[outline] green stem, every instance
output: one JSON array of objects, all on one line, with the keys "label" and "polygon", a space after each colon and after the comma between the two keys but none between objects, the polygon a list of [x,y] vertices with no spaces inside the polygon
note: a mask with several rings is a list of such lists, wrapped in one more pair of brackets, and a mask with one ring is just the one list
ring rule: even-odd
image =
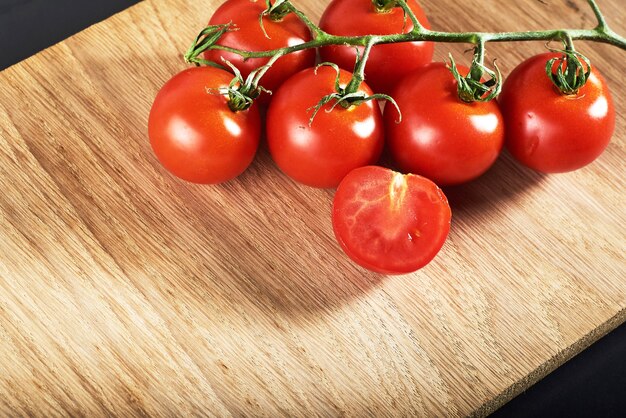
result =
[{"label": "green stem", "polygon": [[277,54],[284,55],[302,50],[332,45],[361,46],[400,42],[427,41],[443,43],[471,43],[484,49],[484,44],[488,42],[537,41],[548,41],[556,39],[565,39],[570,42],[574,40],[586,40],[610,44],[626,51],[626,38],[619,35],[609,28],[595,0],[587,0],[598,21],[598,25],[593,29],[563,29],[536,31],[488,32],[457,32],[435,31],[424,28],[404,0],[396,0],[397,4],[411,20],[414,27],[409,33],[382,35],[348,36],[337,36],[326,33],[316,25],[300,10],[287,0],[282,5],[288,7],[290,11],[297,15],[313,34],[313,40],[293,46],[263,51],[248,51],[221,45],[209,42],[205,49],[219,49],[239,55],[246,59],[252,58],[269,57]]},{"label": "green stem", "polygon": [[485,41],[483,37],[479,37],[476,44],[475,53],[475,64],[477,65],[472,65],[470,70],[470,74],[473,80],[479,82],[483,74],[485,53]]},{"label": "green stem", "polygon": [[412,21],[414,27],[409,33],[382,35],[348,36],[337,36],[326,33],[316,25],[300,10],[288,0],[283,4],[301,19],[314,35],[314,40],[292,46],[278,49],[262,51],[249,51],[213,44],[209,48],[222,50],[237,54],[245,58],[269,57],[278,53],[283,55],[302,50],[332,45],[362,46],[378,44],[402,42],[425,41],[444,43],[468,43],[475,44],[492,42],[533,41],[548,41],[556,39],[586,40],[610,44],[626,51],[626,38],[617,34],[607,26],[603,16],[597,5],[595,0],[588,0],[598,20],[598,26],[593,29],[561,29],[537,31],[487,32],[457,32],[435,31],[424,28],[404,0],[397,0],[398,7],[402,8]]},{"label": "green stem", "polygon": [[250,83],[254,88],[257,88],[263,75],[268,71],[271,67],[283,54],[279,52],[272,56],[272,57],[266,64],[255,71],[251,74],[251,78]]},{"label": "green stem", "polygon": [[588,3],[592,9],[596,18],[598,22],[598,24],[596,27],[597,30],[604,32],[608,27],[606,23],[605,19],[598,6],[595,0],[588,0]]},{"label": "green stem", "polygon": [[[565,77],[568,82],[570,86],[576,85],[576,80],[580,78],[578,68],[580,68],[582,73],[584,73],[580,60],[577,56],[573,56],[572,58],[566,59],[567,73]],[[575,49],[573,41],[566,33],[564,36],[565,50],[573,54],[575,53]],[[564,94],[572,94],[578,91],[578,87],[575,87],[571,92],[560,89]],[[582,81],[581,87],[586,83],[587,77],[585,77]],[[590,73],[591,68],[588,68]]]},{"label": "green stem", "polygon": [[315,38],[325,35],[325,32],[320,29],[317,25],[310,20],[307,15],[295,7],[290,3],[289,4],[290,10],[304,23],[311,32]]},{"label": "green stem", "polygon": [[345,94],[356,93],[358,89],[365,78],[365,68],[371,49],[376,43],[376,38],[372,36],[368,41],[360,56],[359,55],[356,61],[355,66],[352,77],[345,89]]},{"label": "green stem", "polygon": [[564,32],[562,38],[565,45],[566,49],[571,51],[575,51],[575,49],[573,41],[570,35]]},{"label": "green stem", "polygon": [[[467,43],[475,45],[476,56],[470,80],[479,84],[483,71],[488,71],[491,77],[499,77],[499,73],[489,72],[484,65],[485,43],[494,42],[542,41],[560,40],[564,42],[568,50],[574,51],[573,40],[584,40],[610,44],[626,51],[626,39],[609,28],[595,0],[587,0],[598,21],[598,25],[592,29],[560,29],[535,31],[485,32],[453,32],[429,30],[422,26],[416,16],[404,0],[396,0],[392,3],[402,8],[413,24],[413,28],[410,32],[385,35],[339,36],[326,33],[288,0],[283,0],[275,4],[295,14],[308,27],[314,38],[307,42],[287,47],[263,51],[248,51],[216,44],[216,42],[223,33],[231,29],[230,25],[209,26],[202,31],[185,55],[185,60],[198,64],[212,64],[199,58],[200,54],[209,49],[222,50],[239,55],[245,59],[268,57],[272,57],[269,63],[260,69],[248,83],[252,87],[256,86],[269,67],[281,56],[303,50],[331,45],[358,46],[364,47],[362,54],[356,61],[353,77],[343,93],[349,97],[357,94],[359,85],[363,82],[365,64],[372,47],[378,44],[421,41],[445,43]],[[383,6],[393,4],[384,0],[374,0],[374,5],[379,3]],[[497,88],[492,90],[498,92]]]},{"label": "green stem", "polygon": [[423,31],[424,29],[423,25],[421,24],[414,13],[407,4],[404,0],[398,0],[397,2],[399,7],[401,7],[406,15],[408,15],[413,25],[413,30],[411,31],[419,33]]},{"label": "green stem", "polygon": [[476,44],[481,38],[485,42],[548,41],[562,38],[565,34],[573,40],[584,40],[610,44],[626,51],[626,39],[610,30],[603,32],[596,29],[569,29],[536,31],[502,32],[497,33],[485,32],[455,32],[435,31],[423,29],[420,33],[413,31],[403,34],[352,36],[337,36],[328,34],[320,30],[320,34],[313,40],[289,47],[263,51],[248,51],[215,44],[209,48],[222,50],[237,54],[245,58],[253,58],[268,57],[278,53],[285,55],[297,51],[331,45],[364,46],[374,39],[376,44],[419,41],[427,41],[445,43],[467,43]]}]

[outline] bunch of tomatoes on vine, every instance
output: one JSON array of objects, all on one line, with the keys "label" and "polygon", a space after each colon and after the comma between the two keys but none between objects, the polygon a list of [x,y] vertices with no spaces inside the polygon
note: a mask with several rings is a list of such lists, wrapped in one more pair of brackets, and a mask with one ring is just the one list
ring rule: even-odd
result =
[{"label": "bunch of tomatoes on vine", "polygon": [[[227,0],[218,8],[185,54],[186,62],[196,64],[171,78],[157,94],[149,116],[149,136],[153,150],[164,167],[179,178],[195,183],[214,184],[230,180],[242,173],[254,159],[264,129],[271,158],[285,175],[300,183],[317,188],[336,188],[332,212],[333,231],[344,252],[360,266],[386,275],[413,272],[430,262],[441,249],[450,229],[451,211],[442,187],[461,184],[477,178],[491,167],[505,147],[520,164],[548,174],[576,170],[594,161],[608,145],[614,130],[615,112],[608,86],[596,68],[573,47],[577,38],[608,43],[626,50],[626,40],[609,28],[595,0],[587,0],[599,23],[594,29],[563,29],[521,32],[447,32],[432,30],[423,10],[415,0],[331,0],[317,25],[289,0]],[[563,46],[532,57],[518,65],[504,80],[496,64],[485,65],[485,52],[488,42],[543,40]],[[475,53],[468,66],[450,62],[432,62],[435,41],[472,44]],[[399,172],[377,165],[385,148]]]}]

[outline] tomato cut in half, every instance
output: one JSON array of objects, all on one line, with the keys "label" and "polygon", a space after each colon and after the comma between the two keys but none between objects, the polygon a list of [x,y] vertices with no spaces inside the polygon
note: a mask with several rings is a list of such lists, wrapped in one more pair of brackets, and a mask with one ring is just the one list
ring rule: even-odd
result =
[{"label": "tomato cut in half", "polygon": [[352,171],[342,180],[335,194],[332,213],[332,222],[335,235],[344,252],[356,263],[370,270],[385,274],[404,274],[418,270],[430,262],[440,250],[446,239],[450,228],[451,212],[446,196],[436,184],[424,177],[412,174],[405,175],[379,166],[365,166]]}]

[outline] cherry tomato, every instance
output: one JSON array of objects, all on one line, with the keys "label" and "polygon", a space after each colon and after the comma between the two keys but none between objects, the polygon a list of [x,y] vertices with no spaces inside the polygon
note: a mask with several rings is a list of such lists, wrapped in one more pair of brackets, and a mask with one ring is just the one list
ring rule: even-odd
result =
[{"label": "cherry tomato", "polygon": [[[216,44],[249,51],[261,51],[293,46],[311,40],[311,35],[306,25],[299,20],[292,12],[279,21],[274,21],[267,16],[263,16],[263,24],[269,39],[260,27],[259,16],[266,8],[265,0],[226,0],[215,12],[210,20],[209,25],[222,24],[232,22],[238,29],[224,34]],[[315,64],[316,53],[314,49],[309,49],[288,54],[277,60],[262,78],[260,84],[265,88],[271,91],[276,90],[282,82],[300,70],[310,67]],[[218,50],[210,50],[205,53],[205,58],[218,63],[222,63],[222,57],[236,66],[241,72],[245,79],[253,70],[266,64],[270,58],[259,58],[244,60],[240,55]],[[265,105],[269,101],[270,95],[261,95],[260,99]]]},{"label": "cherry tomato", "polygon": [[[323,106],[309,125],[314,107],[322,97],[334,92],[334,86],[337,72],[332,67],[321,67],[316,70],[312,68],[304,70],[287,80],[273,97],[267,113],[267,139],[271,155],[282,171],[295,180],[310,186],[324,188],[336,187],[345,175],[354,168],[375,163],[381,154],[383,143],[382,115],[375,99],[347,109],[338,104],[333,108],[334,100]],[[352,74],[340,69],[340,85],[345,87]],[[370,96],[371,91],[364,82],[358,90]]]},{"label": "cherry tomato", "polygon": [[332,213],[332,222],[335,235],[339,243],[347,255],[358,264],[373,271],[385,274],[400,274],[412,272],[428,264],[440,250],[446,239],[450,228],[451,212],[446,196],[433,182],[421,176],[409,174],[405,175],[377,166],[367,166],[353,170],[342,180],[335,194]]},{"label": "cherry tomato", "polygon": [[244,111],[233,112],[229,109],[227,97],[216,92],[218,88],[227,87],[233,77],[229,72],[212,67],[192,67],[176,75],[163,86],[157,95],[150,111],[148,126],[150,141],[155,154],[165,168],[178,177],[191,182],[200,183],[219,183],[235,177],[244,171],[254,158],[258,146],[260,134],[260,116],[255,105]]},{"label": "cherry tomato", "polygon": [[[385,130],[390,153],[401,170],[425,176],[442,186],[463,183],[480,176],[495,162],[503,146],[504,130],[502,116],[496,101],[467,103],[458,98],[457,83],[449,69],[442,63],[434,63],[405,78],[392,95],[396,100],[402,115],[402,121],[398,124],[399,114],[393,106],[387,106],[385,110]],[[463,77],[469,72],[467,67],[456,66]]]},{"label": "cherry tomato", "polygon": [[[381,35],[410,32],[413,28],[413,24],[407,16],[405,20],[402,8],[396,7],[386,12],[378,12],[371,0],[332,0],[324,12],[320,21],[320,28],[331,34],[342,36],[352,36],[372,34]],[[365,70],[366,81],[375,92],[390,93],[395,85],[402,77],[431,62],[435,45],[431,42],[406,42],[393,44],[378,45],[372,48]],[[352,71],[356,60],[356,49],[351,46],[327,46],[320,49],[322,61],[334,62],[344,69]],[[430,25],[423,11],[415,0],[408,0],[407,3],[422,25],[429,29]]]},{"label": "cherry tomato", "polygon": [[536,170],[548,173],[566,172],[578,169],[594,161],[603,151],[609,143],[615,127],[615,112],[611,96],[605,81],[598,71],[593,66],[587,83],[579,89],[578,94],[564,95],[554,86],[546,74],[545,67],[549,59],[560,55],[556,53],[544,53],[530,58],[515,68],[505,82],[499,99],[502,108],[506,129],[506,145],[511,154],[521,163]]}]

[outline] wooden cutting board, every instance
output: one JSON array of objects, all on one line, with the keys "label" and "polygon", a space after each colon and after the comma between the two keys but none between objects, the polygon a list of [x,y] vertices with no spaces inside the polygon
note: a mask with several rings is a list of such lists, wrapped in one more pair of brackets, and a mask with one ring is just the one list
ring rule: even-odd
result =
[{"label": "wooden cutting board", "polygon": [[[148,0],[0,73],[0,415],[305,416],[482,415],[492,411],[626,319],[625,139],[626,125],[625,52],[605,45],[579,43],[579,50],[589,55],[613,88],[618,117],[615,138],[601,158],[587,168],[570,174],[544,176],[519,167],[505,154],[482,179],[448,191],[454,218],[450,238],[433,263],[413,275],[386,277],[368,272],[349,262],[333,239],[330,221],[332,191],[313,189],[293,183],[279,172],[264,149],[244,176],[221,186],[197,186],[178,181],[163,170],[151,152],[146,133],[147,112],[158,89],[171,76],[185,67],[180,55],[217,6],[219,1]],[[594,19],[583,0],[502,2],[429,0],[422,1],[435,29],[514,30],[565,27],[593,27]],[[522,58],[545,50],[540,43],[490,45],[489,53],[507,74]],[[626,33],[622,0],[599,0],[612,27]],[[437,45],[438,60],[452,51],[459,61],[470,61],[464,45]],[[298,4],[317,19],[327,1],[299,0]]]}]

